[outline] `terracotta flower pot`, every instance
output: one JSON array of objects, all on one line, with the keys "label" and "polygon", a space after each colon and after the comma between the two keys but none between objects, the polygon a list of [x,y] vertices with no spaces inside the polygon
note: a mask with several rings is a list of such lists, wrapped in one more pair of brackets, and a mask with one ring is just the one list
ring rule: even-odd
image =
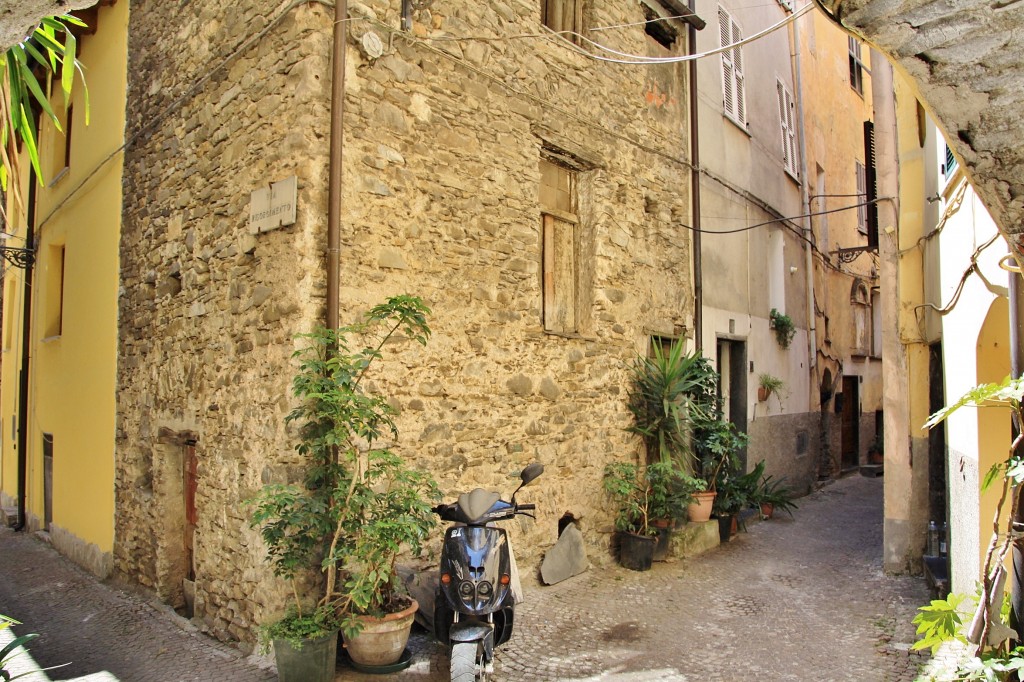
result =
[{"label": "terracotta flower pot", "polygon": [[688,506],[689,521],[696,523],[700,523],[707,522],[710,518],[712,510],[712,506],[717,493],[713,492],[699,492],[694,494],[694,502]]},{"label": "terracotta flower pot", "polygon": [[401,657],[406,647],[414,617],[419,605],[415,600],[411,600],[411,605],[403,611],[386,615],[382,619],[369,616],[360,616],[359,620],[363,622],[363,628],[357,636],[350,638],[344,636],[344,644],[353,662],[366,666],[382,666],[396,663]]}]

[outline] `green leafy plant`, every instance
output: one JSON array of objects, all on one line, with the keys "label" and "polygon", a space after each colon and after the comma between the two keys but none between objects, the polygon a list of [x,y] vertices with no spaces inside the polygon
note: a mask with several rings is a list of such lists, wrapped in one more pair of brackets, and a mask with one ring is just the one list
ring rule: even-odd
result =
[{"label": "green leafy plant", "polygon": [[766,401],[773,395],[776,397],[780,409],[782,409],[782,399],[786,384],[783,380],[767,373],[763,373],[759,375],[759,400]]},{"label": "green leafy plant", "polygon": [[[17,636],[6,645],[0,649],[0,678],[6,682],[10,682],[13,680],[33,674],[33,670],[15,675],[8,669],[11,660],[17,655],[15,650],[40,636],[37,634],[27,634],[25,635]],[[19,622],[4,615],[0,614],[0,631],[10,628],[13,625],[19,625]]]},{"label": "green leafy plant", "polygon": [[918,650],[930,648],[933,655],[937,652],[940,646],[947,641],[954,640],[967,643],[966,637],[961,633],[962,623],[961,607],[965,599],[963,595],[953,593],[945,599],[932,600],[929,605],[918,607],[918,613],[912,621],[917,626],[917,634],[922,637],[912,645],[912,650]]},{"label": "green leafy plant", "polygon": [[[0,187],[7,192],[10,177],[18,174],[17,146],[23,144],[36,175],[42,181],[37,142],[36,109],[48,118],[58,131],[63,132],[59,118],[53,110],[46,93],[45,80],[46,75],[59,76],[65,111],[70,101],[76,70],[80,76],[85,99],[86,121],[88,126],[88,95],[82,65],[76,58],[77,41],[69,26],[85,27],[85,23],[71,15],[44,17],[25,40],[11,47],[0,56],[0,68],[4,73],[0,88]],[[17,182],[12,185],[17,202],[24,205]]]},{"label": "green leafy plant", "polygon": [[739,453],[749,444],[749,437],[736,429],[735,425],[721,418],[715,418],[700,422],[695,429],[695,440],[699,464],[699,475],[707,482],[709,491],[718,492],[721,485],[737,473],[740,464]]},{"label": "green leafy plant", "polygon": [[792,510],[798,508],[793,501],[796,495],[791,489],[784,485],[783,480],[776,479],[771,475],[763,475],[764,463],[763,460],[760,464],[762,475],[751,492],[751,502],[753,506],[770,505],[776,511],[784,511],[792,517]]},{"label": "green leafy plant", "polygon": [[606,465],[602,482],[605,491],[617,507],[614,524],[617,531],[647,536],[655,535],[656,530],[649,525],[652,518],[650,512],[650,491],[644,467],[633,463],[621,462],[614,462]]},{"label": "green leafy plant", "polygon": [[633,364],[628,399],[628,408],[633,417],[633,424],[628,430],[641,436],[647,453],[648,462],[674,462],[679,469],[692,470],[691,430],[693,422],[708,418],[707,407],[700,397],[714,393],[716,376],[707,360],[697,352],[685,353],[683,341],[674,341],[666,352],[660,343],[654,343],[652,357],[638,356]]},{"label": "green leafy plant", "polygon": [[765,463],[762,459],[753,470],[745,474],[741,474],[734,468],[720,469],[716,487],[717,495],[713,504],[713,513],[719,516],[730,516],[738,514],[743,510],[756,504],[756,491],[764,471]]},{"label": "green leafy plant", "polygon": [[[301,402],[285,419],[298,424],[300,439],[296,449],[306,463],[303,485],[267,485],[256,499],[252,525],[260,528],[275,574],[292,582],[294,602],[282,624],[270,626],[275,632],[321,634],[340,625],[350,637],[362,628],[359,615],[380,615],[399,610],[408,602],[395,569],[396,558],[405,550],[418,554],[436,522],[430,503],[441,496],[431,476],[410,467],[388,447],[375,447],[383,438],[397,439],[394,411],[384,395],[367,393],[362,383],[367,373],[383,355],[384,346],[400,337],[425,345],[430,334],[426,320],[429,310],[416,296],[397,296],[372,309],[361,322],[334,330],[321,328],[306,336],[310,345],[294,353],[300,367],[293,381],[293,393]],[[324,585],[314,609],[306,608],[298,589],[298,578],[319,562]],[[356,337],[370,343],[354,350],[349,346]]]},{"label": "green leafy plant", "polygon": [[774,331],[777,342],[783,349],[788,349],[795,335],[796,331],[795,325],[790,317],[774,308],[770,310],[770,326]]},{"label": "green leafy plant", "polygon": [[[982,488],[987,488],[1001,477],[1002,485],[992,523],[993,532],[986,552],[977,610],[965,639],[978,647],[974,656],[963,662],[958,670],[959,679],[982,680],[1005,680],[1016,671],[1024,668],[1024,650],[1010,646],[1017,633],[1009,626],[1005,599],[1000,599],[1005,579],[1004,565],[1015,535],[1011,513],[1004,530],[1000,526],[1004,508],[1008,503],[1013,510],[1020,505],[1021,485],[1024,481],[1024,460],[1017,454],[1024,435],[1016,434],[1006,457],[991,468],[985,477]],[[1007,378],[998,384],[984,384],[972,388],[955,402],[942,408],[929,418],[924,426],[931,428],[940,424],[952,414],[966,406],[1009,408],[1017,424],[1024,423],[1024,379]],[[924,638],[920,648],[934,647],[949,639],[960,639],[958,618],[948,599],[944,604],[941,600],[921,608],[915,622]]]},{"label": "green leafy plant", "polygon": [[[1019,679],[1019,672],[1024,669],[1024,647],[1017,647],[1004,654],[988,652],[976,657],[972,657],[960,663],[956,672],[957,680],[993,682],[999,682],[1012,679]],[[1011,677],[1014,673],[1018,673],[1018,675]]]},{"label": "green leafy plant", "polygon": [[657,532],[650,524],[657,519],[679,519],[685,517],[688,504],[693,500],[693,492],[704,488],[704,481],[682,473],[672,462],[656,462],[646,465],[624,462],[613,462],[605,467],[602,486],[616,506],[615,528],[619,531],[649,536]]},{"label": "green leafy plant", "polygon": [[693,500],[693,493],[706,490],[706,484],[703,480],[684,473],[672,462],[655,462],[646,467],[646,476],[650,491],[650,500],[649,511],[651,519],[685,520],[688,506]]}]

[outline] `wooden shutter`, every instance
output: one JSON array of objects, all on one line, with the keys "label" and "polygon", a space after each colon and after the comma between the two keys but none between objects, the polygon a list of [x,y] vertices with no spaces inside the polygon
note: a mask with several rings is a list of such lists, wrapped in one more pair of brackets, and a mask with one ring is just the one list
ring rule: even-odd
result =
[{"label": "wooden shutter", "polygon": [[784,85],[781,80],[777,80],[777,101],[781,132],[782,150],[783,166],[789,172],[791,165],[789,137],[789,119],[787,115],[786,104],[786,91]]},{"label": "wooden shutter", "polygon": [[784,169],[794,177],[798,177],[798,171],[795,124],[794,119],[794,104],[793,97],[781,80],[777,80],[777,99],[779,112]]},{"label": "wooden shutter", "polygon": [[[735,119],[735,105],[736,101],[734,87],[735,80],[732,50],[726,50],[721,53],[723,88],[723,100],[725,113]],[[724,47],[730,44],[731,32],[731,17],[719,6],[720,47]]]},{"label": "wooden shutter", "polygon": [[[746,124],[745,92],[744,85],[744,71],[741,47],[737,46],[733,48],[733,70],[735,83],[734,87],[736,95],[736,118],[739,123]],[[732,43],[737,43],[742,40],[742,33],[737,23],[730,18],[732,38]]]},{"label": "wooden shutter", "polygon": [[858,222],[857,227],[858,231],[863,234],[867,234],[867,213],[863,204],[866,200],[867,195],[866,180],[866,171],[865,166],[858,161],[855,162],[857,203],[859,204],[857,210],[857,218]]},{"label": "wooden shutter", "polygon": [[877,194],[877,178],[874,127],[872,121],[865,121],[863,125],[865,152],[865,201],[870,202],[865,208],[865,224],[868,240],[868,246],[873,249],[878,249],[878,221]]}]

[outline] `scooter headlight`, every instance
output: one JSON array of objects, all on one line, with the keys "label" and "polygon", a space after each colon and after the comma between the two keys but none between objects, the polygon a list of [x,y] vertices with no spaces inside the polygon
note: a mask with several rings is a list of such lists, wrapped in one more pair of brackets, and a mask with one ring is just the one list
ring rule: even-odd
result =
[{"label": "scooter headlight", "polygon": [[486,581],[481,581],[477,586],[477,593],[480,599],[489,599],[493,591],[493,587],[491,583]]},{"label": "scooter headlight", "polygon": [[462,581],[458,588],[460,596],[465,600],[471,600],[475,593],[475,588],[472,582],[468,581]]}]

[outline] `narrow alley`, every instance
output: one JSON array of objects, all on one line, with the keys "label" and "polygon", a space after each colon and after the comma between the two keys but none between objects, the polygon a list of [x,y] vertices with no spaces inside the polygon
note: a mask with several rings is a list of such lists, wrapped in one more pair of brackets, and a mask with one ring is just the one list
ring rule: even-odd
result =
[{"label": "narrow alley", "polygon": [[[925,657],[907,651],[914,635],[910,622],[917,607],[929,598],[920,578],[884,576],[881,569],[882,525],[882,480],[850,476],[801,499],[793,516],[755,524],[728,544],[695,559],[660,565],[643,574],[616,567],[588,573],[556,586],[528,589],[512,641],[498,653],[496,680],[802,680],[911,681]],[[18,632],[41,632],[30,653],[44,666],[70,664],[49,674],[60,681],[106,670],[124,682],[184,680],[269,680],[275,677],[231,648],[209,639],[167,608],[95,580],[34,538],[4,530],[0,534],[0,611],[26,623]],[[447,680],[447,655],[420,631],[413,631],[411,668],[389,679]],[[386,680],[389,676],[359,675],[339,664],[338,680]]]}]

